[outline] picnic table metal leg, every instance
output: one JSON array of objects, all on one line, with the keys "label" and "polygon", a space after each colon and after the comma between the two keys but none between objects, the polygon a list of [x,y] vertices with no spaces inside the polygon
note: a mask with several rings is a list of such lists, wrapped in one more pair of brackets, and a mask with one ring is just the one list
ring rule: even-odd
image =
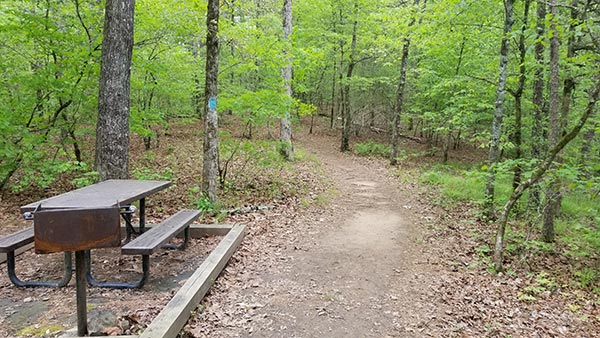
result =
[{"label": "picnic table metal leg", "polygon": [[63,287],[67,285],[71,279],[72,275],[72,257],[70,252],[64,252],[64,272],[63,276],[61,280],[55,282],[41,281],[23,281],[18,278],[15,271],[15,255],[13,251],[7,253],[7,268],[10,281],[17,287]]},{"label": "picnic table metal leg", "polygon": [[126,289],[130,289],[139,288],[143,286],[147,280],[149,276],[150,266],[150,255],[142,255],[142,275],[141,279],[137,282],[133,283],[119,282],[100,282],[95,279],[92,274],[91,269],[91,252],[87,251],[85,255],[86,265],[86,277],[87,281],[91,286],[105,288]]},{"label": "picnic table metal leg", "polygon": [[141,198],[139,202],[140,207],[139,210],[139,230],[140,234],[144,232],[145,230],[145,198]]},{"label": "picnic table metal leg", "polygon": [[125,242],[129,242],[131,239],[132,234],[136,233],[131,221],[131,213],[122,213],[122,216],[126,224],[126,238]]},{"label": "picnic table metal leg", "polygon": [[181,244],[177,245],[171,244],[166,244],[161,246],[162,249],[175,250],[184,250],[187,246],[189,242],[190,236],[190,230],[189,226],[184,229],[184,240]]},{"label": "picnic table metal leg", "polygon": [[76,251],[75,255],[76,265],[76,288],[77,310],[77,330],[78,336],[83,336],[87,335],[88,331],[87,322],[87,301],[86,266],[85,251]]},{"label": "picnic table metal leg", "polygon": [[131,239],[132,234],[142,234],[145,230],[145,198],[141,198],[139,202],[140,207],[139,210],[139,223],[138,227],[139,231],[137,233],[133,226],[131,219],[135,209],[133,206],[125,207],[124,211],[120,212],[126,224],[126,238],[125,242],[128,243]]}]

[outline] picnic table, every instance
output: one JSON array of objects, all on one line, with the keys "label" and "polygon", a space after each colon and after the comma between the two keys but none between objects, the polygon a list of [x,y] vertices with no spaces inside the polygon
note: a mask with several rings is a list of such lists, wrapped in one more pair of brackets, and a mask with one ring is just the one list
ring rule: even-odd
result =
[{"label": "picnic table", "polygon": [[[65,286],[71,278],[71,252],[75,252],[77,300],[78,334],[83,335],[87,334],[86,283],[100,287],[123,288],[137,288],[143,286],[148,277],[150,254],[162,246],[178,233],[184,231],[184,243],[177,248],[183,249],[189,238],[189,225],[199,217],[200,210],[182,210],[149,230],[145,231],[146,198],[170,186],[172,182],[166,181],[136,180],[109,180],[22,206],[21,211],[26,219],[34,220],[34,227],[0,239],[0,252],[6,252],[9,277],[16,286],[32,287],[37,286]],[[91,272],[91,249],[122,246],[120,218],[125,220],[127,237],[121,249],[121,254],[142,255],[142,263],[143,277],[136,283],[110,282],[97,282]],[[14,249],[32,242],[37,253],[65,252],[65,274],[60,282],[25,282],[18,279],[15,273]],[[132,223],[132,215],[137,209],[131,204],[139,200],[139,221],[137,233]],[[131,240],[132,234],[139,234],[137,238]]]}]

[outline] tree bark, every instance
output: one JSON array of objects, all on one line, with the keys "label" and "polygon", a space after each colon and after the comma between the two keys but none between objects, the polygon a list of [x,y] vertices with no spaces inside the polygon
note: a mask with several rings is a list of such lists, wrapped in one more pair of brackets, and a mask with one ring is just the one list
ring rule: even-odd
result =
[{"label": "tree bark", "polygon": [[487,216],[491,219],[495,219],[494,200],[494,190],[496,166],[500,158],[500,140],[502,132],[502,126],[504,111],[504,106],[506,90],[507,75],[507,71],[509,59],[509,50],[510,34],[512,30],[513,20],[513,6],[514,0],[504,0],[505,13],[505,17],[503,35],[500,51],[499,81],[498,80],[493,122],[491,132],[491,138],[489,154],[489,173],[486,186],[486,210]]},{"label": "tree bark", "polygon": [[[337,67],[337,62],[334,56],[333,63],[332,82],[331,101],[330,122],[330,129],[334,129],[335,125],[334,123],[335,119],[336,93],[336,89]],[[336,53],[336,49],[334,46],[334,54]]]},{"label": "tree bark", "polygon": [[219,55],[218,23],[219,21],[219,0],[209,0],[207,7],[207,34],[206,43],[207,53],[206,57],[205,104],[205,129],[203,147],[203,174],[202,191],[205,197],[214,203],[217,199],[217,180],[219,168],[218,127],[217,94],[218,83]]},{"label": "tree bark", "polygon": [[[550,56],[549,65],[550,69],[549,86],[549,120],[548,143],[548,148],[551,149],[556,145],[560,136],[560,118],[559,114],[560,106],[560,96],[559,91],[560,87],[559,68],[559,49],[560,43],[557,27],[558,13],[558,0],[549,0],[551,18],[549,30],[551,36],[550,41]],[[554,222],[556,216],[560,208],[560,196],[559,183],[556,178],[552,178],[549,183],[546,193],[546,204],[544,210],[542,230],[542,240],[546,242],[553,242],[555,237]]]},{"label": "tree bark", "polygon": [[558,141],[549,151],[539,167],[530,178],[520,184],[512,193],[510,197],[503,207],[501,216],[497,222],[497,229],[496,233],[494,257],[495,270],[499,272],[503,271],[503,259],[504,237],[509,215],[512,208],[525,191],[540,180],[553,163],[557,154],[571,141],[577,136],[593,112],[600,93],[600,77],[595,77],[595,87],[589,91],[589,96],[588,103],[583,113],[575,126]]},{"label": "tree bark", "polygon": [[[515,102],[515,130],[513,136],[513,140],[515,147],[515,159],[520,160],[522,157],[522,98],[525,86],[526,76],[526,68],[525,63],[526,59],[525,32],[528,27],[528,19],[531,0],[525,0],[524,6],[523,19],[518,45],[519,53],[519,69],[518,86],[514,96]],[[522,167],[519,163],[514,167],[513,185],[513,190],[521,183]]]},{"label": "tree bark", "polygon": [[[532,158],[539,159],[542,157],[542,151],[544,142],[543,137],[543,132],[544,82],[544,57],[545,43],[544,39],[545,35],[545,19],[546,13],[545,0],[537,0],[536,41],[534,50],[535,66],[533,89],[533,95],[532,100],[533,106],[531,146],[532,150]],[[529,200],[529,209],[538,210],[541,204],[539,187],[534,186],[530,189]]]},{"label": "tree bark", "polygon": [[[283,53],[286,60],[286,64],[282,70],[282,77],[284,82],[285,92],[291,101],[292,93],[292,89],[291,80],[292,76],[291,43],[290,36],[292,33],[292,0],[283,0],[283,16],[284,48]],[[281,152],[286,160],[293,160],[294,156],[292,140],[292,134],[289,111],[285,111],[285,116],[280,121],[280,130]]]},{"label": "tree bark", "polygon": [[[406,80],[406,76],[411,39],[409,34],[403,40],[404,43],[402,51],[400,71],[396,96],[396,100],[394,108],[395,112],[392,125],[392,136],[391,140],[392,146],[392,150],[390,156],[390,165],[397,165],[400,126],[401,116],[404,103],[404,99]],[[410,31],[416,20],[413,15],[408,25]],[[414,6],[419,7],[419,0],[414,0]]]},{"label": "tree bark", "polygon": [[341,145],[341,152],[349,151],[350,149],[349,141],[351,132],[352,122],[352,116],[350,104],[350,80],[353,74],[354,68],[356,64],[356,47],[357,41],[358,19],[358,2],[355,2],[354,13],[354,17],[352,38],[350,54],[350,60],[348,66],[346,77],[347,81],[343,86],[343,90],[342,101],[343,125]]},{"label": "tree bark", "polygon": [[135,0],[107,0],[106,5],[104,25],[104,36],[102,50],[98,105],[98,117],[96,129],[96,168],[101,180],[112,179],[123,179],[128,178],[129,145],[130,74],[133,44]]}]

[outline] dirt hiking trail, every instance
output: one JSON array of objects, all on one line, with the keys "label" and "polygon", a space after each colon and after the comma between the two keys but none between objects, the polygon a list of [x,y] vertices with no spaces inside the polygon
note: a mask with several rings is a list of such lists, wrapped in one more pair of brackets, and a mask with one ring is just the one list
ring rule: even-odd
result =
[{"label": "dirt hiking trail", "polygon": [[[231,326],[198,331],[191,334],[195,336],[210,332],[210,336],[296,337],[422,337],[428,322],[436,317],[440,308],[432,301],[433,293],[428,284],[435,273],[420,255],[419,243],[420,233],[416,225],[419,216],[413,213],[415,200],[410,190],[400,190],[397,178],[388,177],[389,169],[383,160],[375,161],[340,153],[332,139],[326,136],[310,135],[300,140],[301,148],[319,159],[325,179],[331,180],[330,198],[317,213],[299,211],[299,216],[291,220],[291,231],[297,234],[274,246],[278,258],[265,264],[251,279],[250,286],[236,299],[236,290],[225,290],[228,299],[220,300],[224,303],[237,301],[240,306],[252,309],[244,316],[250,324],[245,326],[247,331],[241,332]],[[228,322],[219,317],[221,324]]]},{"label": "dirt hiking trail", "polygon": [[327,175],[332,179],[334,188],[338,193],[328,206],[328,216],[322,223],[331,223],[312,236],[307,250],[296,250],[289,272],[277,277],[285,281],[284,285],[292,285],[291,290],[273,290],[276,295],[270,302],[275,309],[269,312],[278,314],[273,323],[274,332],[263,336],[284,337],[380,337],[411,336],[410,332],[417,333],[426,319],[436,315],[436,306],[428,301],[427,284],[422,281],[430,277],[420,262],[417,242],[420,235],[416,227],[410,204],[410,191],[399,191],[398,182],[388,177],[388,169],[384,166],[341,153],[330,143],[318,138],[303,141],[303,147],[319,158]]}]

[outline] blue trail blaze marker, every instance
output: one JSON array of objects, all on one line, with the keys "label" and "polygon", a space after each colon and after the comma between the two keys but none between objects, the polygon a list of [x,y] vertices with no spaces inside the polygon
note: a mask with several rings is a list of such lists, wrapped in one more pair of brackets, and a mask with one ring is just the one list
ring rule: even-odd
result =
[{"label": "blue trail blaze marker", "polygon": [[215,97],[211,97],[208,102],[208,106],[210,110],[216,110],[217,108],[217,99]]}]

